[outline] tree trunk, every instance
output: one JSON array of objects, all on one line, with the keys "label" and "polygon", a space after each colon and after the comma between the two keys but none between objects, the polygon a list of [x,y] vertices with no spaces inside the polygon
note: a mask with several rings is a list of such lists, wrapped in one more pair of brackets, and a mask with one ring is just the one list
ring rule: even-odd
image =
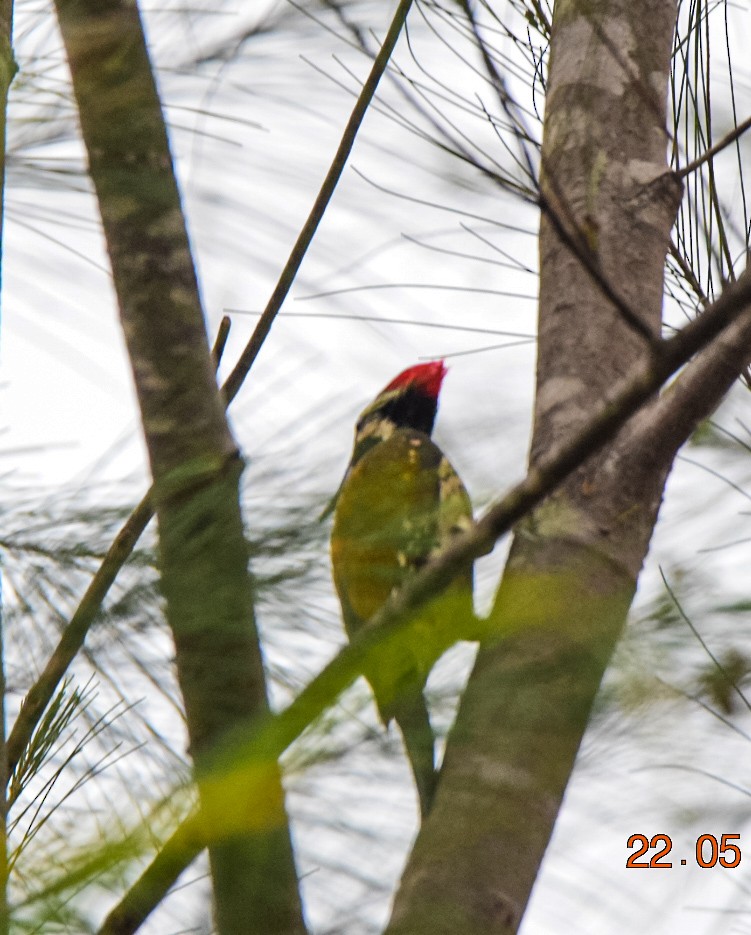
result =
[{"label": "tree trunk", "polygon": [[[56,7],[68,57],[91,172],[102,217],[126,341],[134,375],[154,482],[153,498],[159,525],[161,578],[176,649],[177,671],[185,703],[192,755],[198,771],[219,737],[234,726],[267,709],[265,682],[253,614],[253,602],[239,500],[242,463],[225,419],[205,332],[202,309],[163,118],[136,4],[125,0],[58,0]],[[269,793],[263,802],[247,800],[209,843],[218,930],[222,935],[305,932],[278,767],[275,761],[267,765]]]},{"label": "tree trunk", "polygon": [[[391,935],[457,933],[506,935],[518,929],[551,834],[595,694],[627,614],[652,533],[671,459],[653,458],[627,425],[612,443],[577,470],[517,531],[490,621],[490,636],[482,646],[450,737],[433,810],[421,830],[404,875],[388,931]],[[542,157],[540,254],[541,266],[537,383],[531,462],[585,424],[606,390],[651,351],[651,343],[628,322],[623,307],[656,339],[660,332],[665,260],[681,187],[666,165],[666,103],[676,9],[675,0],[600,0],[590,4],[559,0],[555,5]],[[512,624],[516,635],[495,642]]]},{"label": "tree trunk", "polygon": [[[9,867],[8,840],[8,809],[7,788],[11,772],[8,756],[5,701],[6,691],[3,605],[2,600],[2,584],[0,580],[0,935],[6,935],[10,928],[8,897]],[[13,0],[0,0],[0,252],[3,248],[4,236],[7,121],[8,98],[10,87],[17,70],[12,44]],[[3,263],[0,259],[0,284],[2,280]]]}]

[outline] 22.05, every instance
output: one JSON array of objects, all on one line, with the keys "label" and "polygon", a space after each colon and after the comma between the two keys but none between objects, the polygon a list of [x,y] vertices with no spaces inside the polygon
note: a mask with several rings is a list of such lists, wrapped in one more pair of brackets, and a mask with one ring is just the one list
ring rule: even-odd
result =
[{"label": "22.05", "polygon": [[[633,834],[628,838],[627,849],[636,849],[626,860],[626,868],[645,868],[668,869],[674,864],[666,859],[673,847],[671,838],[665,834],[654,835],[651,839],[642,834]],[[727,868],[737,867],[741,860],[741,851],[739,845],[731,842],[740,840],[740,834],[722,834],[719,843],[715,835],[703,834],[696,840],[695,853],[696,863],[703,868],[711,868],[717,865]],[[649,861],[641,860],[651,848],[655,850]],[[686,865],[687,861],[683,858],[680,865]]]}]

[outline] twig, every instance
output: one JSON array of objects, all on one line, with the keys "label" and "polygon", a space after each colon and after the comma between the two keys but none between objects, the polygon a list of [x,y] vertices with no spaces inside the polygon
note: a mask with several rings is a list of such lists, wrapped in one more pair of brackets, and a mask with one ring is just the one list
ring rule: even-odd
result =
[{"label": "twig", "polygon": [[[748,373],[748,364],[751,359],[751,322],[745,316],[730,323],[712,344],[686,366],[672,383],[668,391],[661,394],[651,407],[648,418],[635,425],[629,439],[629,445],[633,456],[638,458],[640,452],[648,452],[651,459],[658,459],[665,467],[671,462],[681,445],[699,423],[710,416],[738,377]],[[706,312],[693,321],[701,321]],[[747,271],[741,279],[746,280],[749,275]]]},{"label": "twig", "polygon": [[353,147],[357,134],[404,25],[413,0],[400,0],[388,31],[350,116],[335,155],[306,221],[301,230],[274,289],[249,341],[224,385],[223,392],[228,403],[233,400],[255,360],[290,289],[319,224],[332,197]]},{"label": "twig", "polygon": [[682,274],[693,290],[703,307],[706,307],[709,301],[691,266],[688,263],[671,237],[669,252],[679,267]]},{"label": "twig", "polygon": [[669,581],[661,565],[659,571],[664,585],[680,616],[687,625],[698,642],[727,684],[738,695],[746,709],[751,710],[751,705],[740,687],[710,648],[684,609]]},{"label": "twig", "polygon": [[215,371],[218,369],[225,350],[231,327],[231,319],[225,314],[220,322],[212,352],[212,358],[214,362]]},{"label": "twig", "polygon": [[694,172],[705,163],[711,160],[721,151],[733,143],[744,133],[751,128],[751,117],[749,117],[727,134],[719,141],[708,149],[701,155],[684,167],[676,170],[676,175],[681,179]]}]

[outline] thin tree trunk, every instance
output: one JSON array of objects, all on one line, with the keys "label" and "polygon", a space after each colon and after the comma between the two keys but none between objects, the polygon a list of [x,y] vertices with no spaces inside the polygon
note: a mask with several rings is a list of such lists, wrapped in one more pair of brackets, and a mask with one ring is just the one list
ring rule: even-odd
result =
[{"label": "thin tree trunk", "polygon": [[[7,789],[9,778],[8,752],[6,739],[6,721],[5,698],[6,693],[3,608],[2,597],[2,583],[0,579],[0,935],[7,935],[10,927],[8,896],[8,812]],[[7,122],[8,99],[10,87],[17,70],[12,48],[13,0],[0,0],[0,252],[4,247],[4,237]],[[1,290],[3,264],[0,256],[0,296]]]},{"label": "thin tree trunk", "polygon": [[[136,4],[122,0],[57,0],[56,7],[69,61],[89,165],[101,213],[125,337],[133,370],[154,482],[153,498],[159,526],[161,581],[167,604],[167,617],[175,639],[178,676],[185,703],[192,754],[197,771],[222,733],[267,708],[265,683],[253,612],[253,603],[239,499],[242,462],[228,427],[216,383],[205,331],[201,304],[161,109]],[[209,843],[218,932],[222,933],[303,933],[304,928],[278,765],[267,763],[267,794],[262,802],[248,800]]]},{"label": "thin tree trunk", "polygon": [[[516,636],[494,644],[492,637],[481,648],[449,741],[434,808],[419,835],[397,896],[388,935],[459,934],[506,935],[517,931],[542,861],[598,686],[625,619],[655,523],[670,459],[653,459],[645,449],[632,447],[627,426],[609,446],[582,466],[518,528],[489,626],[500,635],[512,623]],[[597,0],[593,3],[557,0],[554,16],[542,159],[540,252],[541,266],[537,384],[531,463],[585,424],[608,388],[651,351],[650,343],[627,322],[616,304],[625,304],[655,338],[659,338],[665,259],[681,186],[668,170],[665,108],[676,7],[674,0]],[[580,257],[584,248],[621,303],[609,302]]]}]

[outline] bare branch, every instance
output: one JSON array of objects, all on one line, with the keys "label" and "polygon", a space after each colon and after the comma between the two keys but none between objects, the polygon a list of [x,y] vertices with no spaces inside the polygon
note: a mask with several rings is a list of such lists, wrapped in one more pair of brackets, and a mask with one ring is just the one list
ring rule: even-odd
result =
[{"label": "bare branch", "polygon": [[212,358],[214,362],[215,370],[218,370],[224,352],[231,328],[231,319],[225,314],[220,322],[212,353]]},{"label": "bare branch", "polygon": [[634,453],[647,450],[668,466],[678,450],[699,423],[710,416],[751,360],[751,319],[744,315],[733,322],[687,365],[685,369],[644,415],[644,419],[637,424],[629,439],[629,445]]},{"label": "bare branch", "polygon": [[708,149],[699,157],[682,168],[676,170],[676,173],[679,178],[683,178],[694,172],[704,164],[711,161],[716,155],[739,139],[747,130],[751,129],[751,117],[749,117],[727,134],[719,141]]},{"label": "bare branch", "polygon": [[341,141],[308,217],[300,232],[276,285],[249,341],[224,385],[223,390],[227,404],[234,399],[253,364],[292,285],[319,224],[332,197],[353,147],[362,122],[374,96],[405,22],[413,0],[400,0],[386,36],[344,130]]}]

